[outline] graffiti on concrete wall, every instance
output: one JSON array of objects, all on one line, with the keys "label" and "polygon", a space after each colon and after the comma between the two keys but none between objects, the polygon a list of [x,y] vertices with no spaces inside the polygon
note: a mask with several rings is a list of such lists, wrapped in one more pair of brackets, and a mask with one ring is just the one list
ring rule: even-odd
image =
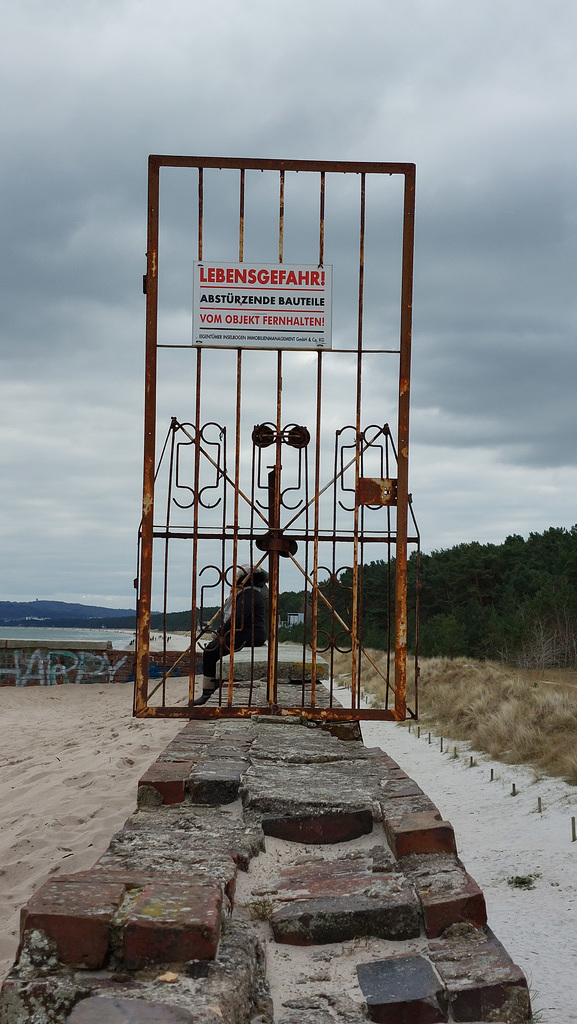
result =
[{"label": "graffiti on concrete wall", "polygon": [[108,652],[60,650],[50,650],[43,648],[36,649],[17,649],[0,651],[0,685],[31,686],[37,685],[46,686],[70,683],[83,684],[125,682],[132,670],[133,654],[113,651]]}]

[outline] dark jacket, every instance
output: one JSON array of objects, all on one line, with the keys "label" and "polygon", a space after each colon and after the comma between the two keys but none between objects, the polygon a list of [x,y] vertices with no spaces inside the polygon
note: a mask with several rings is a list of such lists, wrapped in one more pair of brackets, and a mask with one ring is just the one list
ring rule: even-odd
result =
[{"label": "dark jacket", "polygon": [[[265,606],[263,598],[259,590],[249,586],[245,586],[238,591],[236,599],[235,632],[235,646],[242,642],[249,646],[256,647],[261,646],[265,643],[267,636]],[[225,624],[223,632],[230,633],[230,621]]]}]

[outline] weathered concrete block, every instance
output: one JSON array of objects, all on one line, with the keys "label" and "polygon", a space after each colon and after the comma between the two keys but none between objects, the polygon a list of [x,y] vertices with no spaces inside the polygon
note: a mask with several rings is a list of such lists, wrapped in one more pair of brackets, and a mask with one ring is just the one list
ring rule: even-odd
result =
[{"label": "weathered concrete block", "polygon": [[238,797],[240,784],[249,764],[247,759],[234,760],[226,758],[204,760],[201,764],[194,767],[186,784],[186,789],[190,796],[193,803],[217,805],[234,802]]},{"label": "weathered concrete block", "polygon": [[403,774],[400,778],[394,777],[390,775],[381,782],[381,786],[384,794],[384,802],[393,799],[401,799],[416,797],[424,797],[425,795],[421,787],[413,780]]},{"label": "weathered concrete block", "polygon": [[[323,896],[323,886],[319,883],[317,896],[312,899],[297,899],[282,904],[273,911],[271,923],[276,941],[297,945],[318,944],[343,941],[357,937],[369,935],[389,939],[403,939],[414,938],[420,934],[420,907],[413,891],[399,883],[398,876],[392,875],[373,876],[370,883],[360,891],[358,885],[352,882],[348,894]],[[346,879],[341,888],[347,890]],[[326,886],[330,893],[331,884]]]},{"label": "weathered concrete block", "polygon": [[[255,759],[253,754],[251,767],[246,773],[239,791],[245,807],[264,814],[292,817],[303,815],[313,816],[341,812],[369,811],[375,821],[380,817],[380,805],[378,799],[378,780],[372,771],[370,762],[358,759],[314,761],[304,764],[293,761],[289,771],[285,763],[274,763]],[[355,744],[342,744],[349,749],[356,749]]]},{"label": "weathered concrete block", "polygon": [[180,833],[179,838],[183,838],[183,832],[188,838],[188,847],[194,849],[213,849],[233,858],[242,870],[248,870],[251,859],[264,850],[264,836],[258,815],[243,814],[236,808],[221,809],[212,805],[186,803],[178,805],[137,810],[125,823],[122,831],[148,832],[153,836],[163,834],[169,838],[173,832]]},{"label": "weathered concrete block", "polygon": [[530,999],[526,980],[522,971],[512,960],[502,945],[488,928],[476,929],[472,926],[462,925],[448,930],[447,938],[430,943],[430,956],[447,990],[451,1011],[455,1021],[464,1022],[501,1020],[517,1024],[531,1020]]},{"label": "weathered concrete block", "polygon": [[184,1008],[158,1002],[151,1002],[141,999],[112,998],[104,996],[93,996],[79,1002],[66,1019],[66,1024],[192,1024],[197,1018]]},{"label": "weathered concrete block", "polygon": [[125,921],[123,946],[125,966],[130,969],[137,969],[151,963],[185,962],[194,959],[208,960],[215,957],[219,939],[223,897],[221,886],[208,880],[195,882],[155,881],[147,885]]},{"label": "weathered concrete block", "polygon": [[[280,644],[278,648],[277,669],[277,680],[300,680],[304,673],[305,678],[310,679],[312,667],[312,652],[298,644]],[[234,652],[233,659],[234,680],[266,679],[268,672],[268,645],[256,648],[247,648]],[[316,675],[319,680],[325,678],[328,674],[328,662],[317,653],[316,662]],[[228,680],[230,657],[225,655],[222,659],[222,674],[224,679]]]},{"label": "weathered concrete block", "polygon": [[407,956],[358,965],[357,972],[360,986],[366,1001],[370,1019],[381,1024],[436,1024],[448,1021],[447,998],[440,980],[430,962],[421,956]]},{"label": "weathered concrete block", "polygon": [[40,1021],[44,1024],[64,1020],[76,1002],[89,994],[90,990],[84,985],[77,982],[68,973],[63,975],[53,974],[48,977],[36,976],[32,978],[9,976],[3,983],[0,989],[0,1024],[28,1024],[33,1021]]},{"label": "weathered concrete block", "polygon": [[398,865],[415,888],[422,907],[426,935],[431,938],[440,936],[447,927],[460,922],[469,922],[480,928],[487,923],[487,914],[484,896],[480,888],[455,855],[448,854],[416,855],[403,858]]},{"label": "weathered concrete block", "polygon": [[294,842],[319,845],[346,842],[370,833],[373,829],[373,816],[367,809],[353,812],[341,811],[299,815],[282,815],[266,814],[262,816],[262,826],[264,834]]},{"label": "weathered concrete block", "polygon": [[109,927],[113,916],[124,898],[125,886],[121,881],[107,881],[95,875],[89,882],[85,874],[79,879],[50,879],[31,898],[21,912],[21,937],[28,931],[39,929],[50,937],[57,945],[59,959],[63,963],[77,968],[96,969],[102,967],[106,961],[109,948]]},{"label": "weathered concrete block", "polygon": [[104,872],[139,872],[154,877],[162,878],[195,877],[218,881],[231,901],[234,897],[237,867],[232,851],[209,834],[204,837],[200,835],[193,838],[189,830],[176,828],[171,830],[138,829],[126,829],[114,835],[107,850],[96,863],[95,869]]},{"label": "weathered concrete block", "polygon": [[150,766],[138,782],[138,788],[147,787],[157,791],[162,797],[162,803],[167,805],[184,802],[185,796],[185,784],[194,765],[193,761],[168,762],[156,761]]}]

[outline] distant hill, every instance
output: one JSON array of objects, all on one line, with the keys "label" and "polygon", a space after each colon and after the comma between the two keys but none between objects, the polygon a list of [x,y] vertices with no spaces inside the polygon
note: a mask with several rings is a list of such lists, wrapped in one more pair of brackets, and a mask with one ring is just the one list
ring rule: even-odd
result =
[{"label": "distant hill", "polygon": [[36,600],[27,602],[0,601],[0,626],[11,626],[73,627],[96,628],[103,626],[120,626],[126,624],[128,628],[133,628],[135,621],[135,609],[113,609],[106,607],[45,600]]}]

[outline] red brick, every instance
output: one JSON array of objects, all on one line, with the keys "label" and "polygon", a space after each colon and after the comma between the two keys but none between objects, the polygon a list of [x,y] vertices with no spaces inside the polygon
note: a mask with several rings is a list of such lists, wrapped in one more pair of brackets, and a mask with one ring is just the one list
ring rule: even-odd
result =
[{"label": "red brick", "polygon": [[35,893],[21,912],[21,936],[33,929],[40,929],[56,942],[60,961],[74,967],[93,969],[102,967],[108,955],[110,922],[125,894],[125,885],[120,881],[96,880],[88,884],[85,877],[76,880],[73,876],[66,879],[51,879]]},{"label": "red brick", "polygon": [[154,762],[137,783],[139,788],[145,786],[155,789],[161,794],[163,804],[172,804],[184,802],[185,796],[185,786],[195,762],[189,761],[164,762],[158,761]]},{"label": "red brick", "polygon": [[439,937],[450,925],[464,922],[468,922],[478,927],[483,927],[487,922],[487,914],[484,896],[480,888],[474,880],[466,871],[462,863],[453,855],[439,854],[409,857],[400,862],[399,867],[405,874],[415,888],[422,907],[426,935],[430,938]]},{"label": "red brick", "polygon": [[469,922],[479,927],[484,926],[487,922],[487,913],[484,895],[475,881],[467,874],[467,880],[461,888],[445,894],[425,893],[417,891],[422,906],[425,925],[425,932],[428,937],[438,937],[452,924],[462,922]]},{"label": "red brick", "polygon": [[373,829],[373,820],[370,810],[360,810],[352,812],[338,811],[327,813],[296,815],[282,815],[266,814],[261,818],[264,834],[289,841],[313,845],[330,844],[348,841],[370,833]]},{"label": "red brick", "polygon": [[444,984],[448,994],[451,1011],[455,1021],[462,1022],[485,1021],[490,1020],[529,1021],[531,1017],[530,1001],[526,979],[522,971],[512,960],[504,948],[489,929],[476,929],[472,928],[446,940],[442,939],[430,944],[430,957]]},{"label": "red brick", "polygon": [[276,881],[271,884],[275,886],[275,898],[281,900],[308,899],[320,895],[338,894],[346,892],[351,893],[357,889],[367,888],[374,880],[372,869],[372,858],[356,858],[312,862],[283,870]]},{"label": "red brick", "polygon": [[159,963],[184,962],[192,959],[207,960],[215,957],[219,939],[223,897],[220,885],[211,881],[184,882],[156,880],[148,884],[126,920],[124,931],[124,957],[126,966],[131,969],[137,969],[149,963]]},{"label": "red brick", "polygon": [[412,854],[445,853],[456,853],[456,844],[453,828],[450,822],[441,820],[439,815],[433,811],[418,811],[411,813],[407,813],[396,820],[384,818],[384,824],[385,832],[394,855],[398,858]]}]

